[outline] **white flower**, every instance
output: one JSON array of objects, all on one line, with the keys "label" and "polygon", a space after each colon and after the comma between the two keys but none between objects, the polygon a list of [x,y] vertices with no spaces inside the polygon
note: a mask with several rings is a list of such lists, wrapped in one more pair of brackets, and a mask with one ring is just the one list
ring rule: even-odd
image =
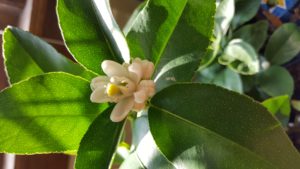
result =
[{"label": "white flower", "polygon": [[145,108],[147,100],[155,94],[155,86],[154,81],[150,79],[154,71],[154,67],[153,63],[146,60],[141,60],[137,58],[132,61],[132,64],[124,64],[122,65],[116,62],[108,60],[102,62],[101,66],[104,73],[108,76],[99,76],[93,79],[91,83],[91,87],[93,91],[90,98],[92,102],[99,103],[112,102],[117,103],[112,112],[110,117],[113,122],[119,122],[126,118],[126,117],[131,110],[135,111],[139,111]]}]

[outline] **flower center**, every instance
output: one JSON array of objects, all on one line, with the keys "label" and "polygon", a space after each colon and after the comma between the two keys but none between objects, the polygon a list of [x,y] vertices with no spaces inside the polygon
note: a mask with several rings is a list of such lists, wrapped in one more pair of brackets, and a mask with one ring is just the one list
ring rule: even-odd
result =
[{"label": "flower center", "polygon": [[112,97],[116,95],[121,93],[121,92],[120,88],[116,85],[111,83],[109,83],[106,89],[106,92],[109,97]]}]

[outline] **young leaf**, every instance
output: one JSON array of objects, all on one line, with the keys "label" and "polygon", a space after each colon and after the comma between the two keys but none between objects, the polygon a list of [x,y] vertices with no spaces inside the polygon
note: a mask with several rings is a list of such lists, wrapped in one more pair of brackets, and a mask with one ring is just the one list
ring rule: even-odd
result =
[{"label": "young leaf", "polygon": [[14,27],[7,27],[4,32],[3,40],[4,42],[4,52],[5,66],[9,77],[10,83],[15,83],[28,78],[48,72],[52,72],[61,71],[84,77],[85,79],[90,79],[96,75],[86,70],[78,64],[74,63],[59,53],[51,46],[45,42],[41,39],[29,33]]},{"label": "young leaf", "polygon": [[88,169],[109,168],[112,164],[112,160],[114,155],[120,139],[120,135],[125,121],[119,123],[115,123],[110,120],[110,114],[113,108],[109,108],[106,110],[97,117],[91,125],[81,141],[79,149],[77,155],[75,167],[77,169],[83,169],[90,168]]},{"label": "young leaf", "polygon": [[292,77],[288,71],[284,68],[277,66],[273,66],[268,69],[260,73],[257,78],[257,85],[260,90],[265,93],[272,97],[283,95],[287,95],[291,97],[293,93],[294,89],[294,81]]},{"label": "young leaf", "polygon": [[263,21],[259,21],[253,24],[250,24],[242,27],[235,32],[234,31],[233,38],[238,39],[242,39],[246,42],[253,46],[256,51],[259,51],[264,44],[267,38],[268,34],[268,28],[269,26],[267,21],[261,20]]},{"label": "young leaf", "polygon": [[283,116],[289,117],[291,109],[290,104],[290,100],[288,95],[282,95],[284,96],[279,96],[268,99],[263,102],[262,105],[268,109],[268,111],[272,113],[273,115],[280,114],[285,115]]},{"label": "young leaf", "polygon": [[289,23],[283,25],[276,30],[272,35],[267,45],[265,53],[265,57],[272,63],[270,64],[280,65],[285,63],[289,61],[295,57],[300,51],[300,30],[295,23]]},{"label": "young leaf", "polygon": [[241,74],[246,75],[252,75],[258,73],[259,69],[259,62],[257,54],[253,47],[246,42],[241,39],[233,39],[233,40],[229,42],[229,43],[225,49],[224,53],[220,56],[218,60],[220,64],[225,65],[226,65],[233,70]]},{"label": "young leaf", "polygon": [[0,152],[11,153],[24,154],[72,152],[76,152],[78,148],[81,139],[89,126],[94,119],[106,106],[106,104],[99,105],[91,103],[90,98],[91,91],[89,82],[82,78],[65,73],[50,73],[37,76],[13,85],[0,93]]},{"label": "young leaf", "polygon": [[255,16],[258,11],[260,6],[261,0],[235,0],[235,14],[233,19],[232,22],[233,29],[239,28],[238,27],[251,19]]},{"label": "young leaf", "polygon": [[261,168],[268,169],[272,169],[276,168],[281,169],[297,169],[300,164],[300,156],[281,127],[279,123],[264,107],[247,97],[211,85],[191,84],[178,84],[167,88],[158,93],[152,98],[149,113],[149,119],[150,129],[156,143],[159,148],[170,161],[174,161],[179,155],[184,155],[187,150],[195,146],[201,148],[196,153],[201,157],[202,162],[198,169],[205,164],[205,168],[224,169],[241,168],[246,169]]},{"label": "young leaf", "polygon": [[290,117],[291,109],[290,100],[288,95],[283,95],[285,96],[280,96],[271,98],[266,100],[262,103],[263,106],[267,108],[269,112],[270,112],[275,116],[279,119],[283,126],[287,126]]},{"label": "young leaf", "polygon": [[226,34],[228,30],[232,20],[234,16],[235,10],[235,0],[222,0],[217,8],[215,17],[216,25],[217,23],[220,27],[222,31],[222,35],[226,35]]},{"label": "young leaf", "polygon": [[108,44],[103,33],[103,29],[99,26],[98,22],[91,0],[58,0],[57,5],[57,12],[59,20],[59,24],[66,44],[68,48],[78,62],[94,72],[101,73],[100,67],[101,61],[108,59],[113,60],[115,59],[111,52]]},{"label": "young leaf", "polygon": [[218,86],[222,87],[241,93],[243,92],[243,86],[241,78],[239,74],[233,71],[218,64],[215,64],[211,66],[198,72],[198,73],[196,76],[195,82],[198,82],[210,84],[214,84]]},{"label": "young leaf", "polygon": [[[162,85],[158,90],[171,84],[175,81],[190,81],[194,72],[199,65],[201,59],[210,43],[214,22],[213,18],[215,10],[215,1],[199,0],[148,0],[144,8],[140,12],[127,35],[127,41],[128,41],[132,57],[138,57],[145,58],[154,62],[156,66],[156,75],[159,74],[159,78],[156,78],[157,83]],[[168,71],[160,72],[168,64],[174,66]],[[184,79],[176,79],[181,76],[176,74],[181,72],[185,73]],[[175,59],[178,59],[174,65]]]}]

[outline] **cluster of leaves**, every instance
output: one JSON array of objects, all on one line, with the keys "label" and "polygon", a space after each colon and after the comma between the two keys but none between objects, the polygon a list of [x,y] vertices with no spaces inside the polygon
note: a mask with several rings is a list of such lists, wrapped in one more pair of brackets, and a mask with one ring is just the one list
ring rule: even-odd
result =
[{"label": "cluster of leaves", "polygon": [[[293,146],[280,124],[263,106],[248,97],[216,86],[197,83],[191,83],[196,71],[208,57],[210,44],[214,26],[215,2],[204,0],[148,0],[137,9],[124,30],[131,57],[139,57],[155,62],[156,72],[154,77],[158,93],[150,100],[149,109],[139,113],[138,117],[133,116],[133,140],[129,156],[126,157],[120,168],[124,169],[157,168],[199,168],[230,169],[234,168],[247,169],[259,168],[268,169],[297,169],[300,165],[300,155]],[[0,92],[0,152],[22,154],[64,153],[77,155],[75,168],[80,169],[109,168],[113,163],[118,147],[124,148],[121,143],[123,139],[125,121],[118,123],[110,122],[109,115],[112,109],[109,104],[92,104],[89,99],[91,92],[89,83],[92,78],[104,73],[98,68],[102,61],[106,59],[121,61],[125,60],[122,47],[116,39],[116,32],[122,35],[115,23],[113,29],[108,29],[114,21],[113,18],[101,18],[101,12],[110,12],[109,6],[95,8],[100,1],[86,0],[57,0],[57,9],[59,22],[65,42],[77,63],[70,61],[41,39],[17,28],[9,27],[4,31],[4,54],[7,73],[11,86]],[[105,13],[107,17],[112,13]]]},{"label": "cluster of leaves", "polygon": [[[210,52],[208,58],[198,70],[199,74],[195,77],[195,81],[215,84],[240,93],[245,93],[250,96],[259,101],[263,101],[268,98],[268,103],[264,104],[271,112],[280,116],[284,116],[285,121],[290,117],[290,99],[293,94],[294,88],[294,80],[290,74],[282,65],[293,59],[300,51],[300,30],[294,23],[288,23],[281,26],[270,36],[268,36],[269,25],[268,21],[264,20],[257,21],[249,24],[245,24],[255,16],[260,6],[260,0],[254,0],[250,1],[244,0],[222,0],[218,6],[215,21],[215,38],[211,54]],[[278,105],[278,99],[282,104]]]}]

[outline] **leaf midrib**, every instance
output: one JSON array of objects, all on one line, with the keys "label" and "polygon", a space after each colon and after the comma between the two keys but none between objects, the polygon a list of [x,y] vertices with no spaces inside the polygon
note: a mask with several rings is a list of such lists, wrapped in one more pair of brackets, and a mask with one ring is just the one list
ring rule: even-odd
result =
[{"label": "leaf midrib", "polygon": [[185,0],[185,4],[183,8],[182,9],[182,10],[176,19],[177,20],[172,29],[168,29],[171,30],[169,34],[166,36],[167,38],[165,42],[163,44],[161,48],[158,52],[158,57],[156,57],[157,59],[155,62],[155,70],[156,70],[158,65],[160,62],[162,55],[166,48],[169,43],[169,41],[171,38],[180,20],[188,2],[188,0]]},{"label": "leaf midrib", "polygon": [[[201,126],[195,123],[181,117],[163,108],[156,106],[152,104],[149,106],[151,107],[167,114],[174,118],[181,120],[186,123],[191,125],[197,128],[199,128],[199,130],[203,130],[211,133],[227,141],[232,143],[232,144],[237,146],[238,147],[242,149],[248,153],[265,162],[276,169],[276,167],[267,160],[262,157],[262,156],[257,154],[253,152],[249,149],[234,141],[217,133],[216,132],[204,127],[205,126]],[[281,126],[277,126],[275,127],[279,127]],[[150,129],[151,131],[151,126]]]}]

